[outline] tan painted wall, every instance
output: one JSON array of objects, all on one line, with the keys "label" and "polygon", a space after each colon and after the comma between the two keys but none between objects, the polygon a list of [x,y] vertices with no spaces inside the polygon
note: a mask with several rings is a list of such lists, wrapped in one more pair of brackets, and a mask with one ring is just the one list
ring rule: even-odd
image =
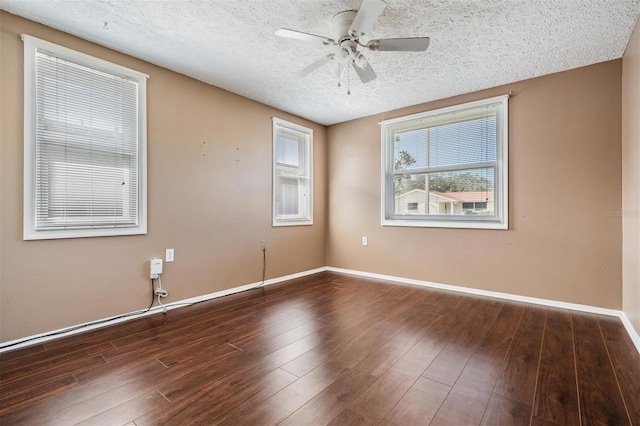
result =
[{"label": "tan painted wall", "polygon": [[[162,283],[169,292],[169,302],[259,281],[262,271],[261,239],[268,238],[267,279],[325,266],[326,168],[326,128],[223,90],[0,11],[0,116],[2,120],[0,134],[0,231],[2,236],[0,246],[0,342],[144,308],[149,304],[148,260],[154,256],[163,257],[165,248],[175,247],[176,262],[166,265]],[[22,238],[23,110],[23,44],[19,37],[22,32],[149,74],[148,93],[148,235],[24,242]],[[271,223],[271,119],[273,115],[314,128],[314,226],[272,228]]]},{"label": "tan painted wall", "polygon": [[[622,61],[614,61],[339,124],[328,129],[200,82],[0,11],[0,342],[146,307],[149,299],[148,258],[163,256],[165,247],[176,248],[176,262],[165,266],[164,285],[170,292],[169,302],[258,281],[261,276],[260,239],[269,238],[267,277],[275,277],[327,265],[345,268],[617,309],[622,308],[622,218],[605,215],[605,211],[621,212]],[[22,44],[18,35],[23,32],[150,74],[148,90],[149,234],[144,236],[22,242]],[[510,99],[510,229],[506,231],[380,227],[380,133],[378,122],[385,119],[511,92],[515,95]],[[270,188],[271,116],[275,115],[314,128],[315,209],[313,227],[271,228]],[[638,319],[638,246],[632,246],[632,263],[625,263],[625,274],[632,271],[631,281],[625,276],[625,311]],[[624,61],[624,69],[637,62],[637,33]],[[637,114],[639,97],[625,97],[625,114]],[[637,236],[638,224],[625,217],[625,233]],[[637,206],[637,180],[624,204]],[[638,132],[638,121],[626,120],[625,132]],[[634,65],[635,83],[625,76],[625,88],[637,83],[638,65]],[[360,246],[360,236],[369,236],[369,247]],[[296,247],[295,257],[290,257],[290,247]]]},{"label": "tan painted wall", "polygon": [[635,328],[636,332],[640,334],[640,26],[636,26],[629,43],[623,59],[622,82],[623,91],[622,100],[622,137],[623,179],[622,184],[623,190],[622,201],[625,214],[622,220],[623,238],[623,309]]},{"label": "tan painted wall", "polygon": [[[621,61],[617,60],[440,101],[433,102],[331,126],[328,130],[329,150],[328,159],[329,173],[328,265],[337,267],[549,299],[616,309],[621,309],[621,277],[622,250],[621,217],[606,217],[605,210],[621,211]],[[510,92],[509,153],[510,169],[509,194],[510,230],[481,230],[381,227],[380,222],[381,153],[379,120],[386,119],[503,94]],[[361,236],[369,236],[368,246],[361,246]]]}]

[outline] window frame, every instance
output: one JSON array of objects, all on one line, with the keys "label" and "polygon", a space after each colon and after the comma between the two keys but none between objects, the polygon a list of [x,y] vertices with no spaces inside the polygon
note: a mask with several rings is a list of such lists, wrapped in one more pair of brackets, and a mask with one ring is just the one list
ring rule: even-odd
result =
[{"label": "window frame", "polygon": [[[276,117],[272,117],[272,226],[276,227],[287,226],[300,226],[313,225],[313,129],[290,122]],[[304,134],[305,138],[304,142],[306,146],[305,152],[300,155],[300,160],[305,161],[305,169],[308,171],[306,179],[308,179],[308,195],[306,198],[307,205],[301,210],[306,210],[307,214],[291,216],[290,218],[284,218],[277,215],[278,176],[277,152],[277,135],[278,127],[280,127]],[[304,200],[299,198],[298,203],[300,209]]]},{"label": "window frame", "polygon": [[[147,168],[146,83],[149,75],[49,42],[24,34],[20,34],[24,44],[24,153],[23,198],[23,240],[57,239],[114,236],[147,234]],[[37,203],[36,198],[36,154],[37,150],[36,131],[37,116],[36,107],[36,55],[38,50],[46,51],[56,57],[71,62],[105,73],[129,79],[137,83],[137,138],[138,172],[137,205],[138,213],[136,225],[102,227],[80,226],[40,229],[36,228]]]},{"label": "window frame", "polygon": [[[475,101],[382,121],[381,126],[381,226],[451,228],[508,230],[508,222],[508,104],[509,94]],[[420,123],[421,120],[430,119],[445,114],[458,113],[486,106],[499,103],[496,136],[497,140],[495,170],[496,190],[494,194],[494,216],[468,215],[434,215],[430,216],[404,215],[395,214],[394,208],[395,204],[394,134],[396,130],[404,131],[430,127]],[[456,171],[456,167],[443,167],[444,171]],[[457,170],[462,172],[466,167],[462,165]],[[451,122],[460,122],[465,120],[458,119]]]}]

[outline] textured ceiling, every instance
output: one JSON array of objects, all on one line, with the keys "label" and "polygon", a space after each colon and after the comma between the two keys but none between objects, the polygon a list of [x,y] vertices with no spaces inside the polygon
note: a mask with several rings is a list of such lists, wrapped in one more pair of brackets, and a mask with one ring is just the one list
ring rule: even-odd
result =
[{"label": "textured ceiling", "polygon": [[153,1],[131,0],[106,1],[88,0],[0,0],[1,9],[145,60],[322,124],[327,125],[398,108],[622,57],[640,10],[639,0],[388,0],[387,6],[371,31],[370,38],[430,36],[431,44],[427,52],[364,52],[379,78],[363,85],[351,71],[350,96],[345,86],[338,88],[328,65],[301,79],[296,72],[333,50],[329,47],[274,35],[278,27],[331,36],[331,19],[339,11],[359,8],[361,0],[271,0]]}]

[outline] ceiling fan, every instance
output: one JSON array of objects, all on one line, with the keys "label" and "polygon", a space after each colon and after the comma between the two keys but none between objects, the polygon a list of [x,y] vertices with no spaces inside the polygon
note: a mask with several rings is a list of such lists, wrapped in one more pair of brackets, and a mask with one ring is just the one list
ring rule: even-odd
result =
[{"label": "ceiling fan", "polygon": [[333,38],[321,36],[289,29],[279,29],[275,34],[284,37],[319,43],[328,46],[335,46],[334,51],[309,65],[296,74],[303,77],[318,69],[327,63],[331,63],[340,87],[342,76],[351,64],[362,83],[368,83],[377,77],[371,66],[359,49],[367,49],[371,51],[424,51],[429,47],[430,37],[381,39],[371,39],[365,43],[360,39],[370,31],[375,22],[386,7],[386,3],[381,0],[364,0],[358,11],[350,10],[341,12],[335,15],[332,21]]}]

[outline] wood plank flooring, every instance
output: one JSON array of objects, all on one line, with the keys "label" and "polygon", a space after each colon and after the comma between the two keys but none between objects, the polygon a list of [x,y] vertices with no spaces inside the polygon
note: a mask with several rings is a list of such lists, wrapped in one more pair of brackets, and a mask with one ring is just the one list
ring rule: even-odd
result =
[{"label": "wood plank flooring", "polygon": [[522,424],[539,425],[640,424],[640,356],[618,319],[330,273],[327,272],[231,296],[0,354],[0,425],[79,424],[143,426],[160,424],[339,425],[363,424],[400,425]]}]

